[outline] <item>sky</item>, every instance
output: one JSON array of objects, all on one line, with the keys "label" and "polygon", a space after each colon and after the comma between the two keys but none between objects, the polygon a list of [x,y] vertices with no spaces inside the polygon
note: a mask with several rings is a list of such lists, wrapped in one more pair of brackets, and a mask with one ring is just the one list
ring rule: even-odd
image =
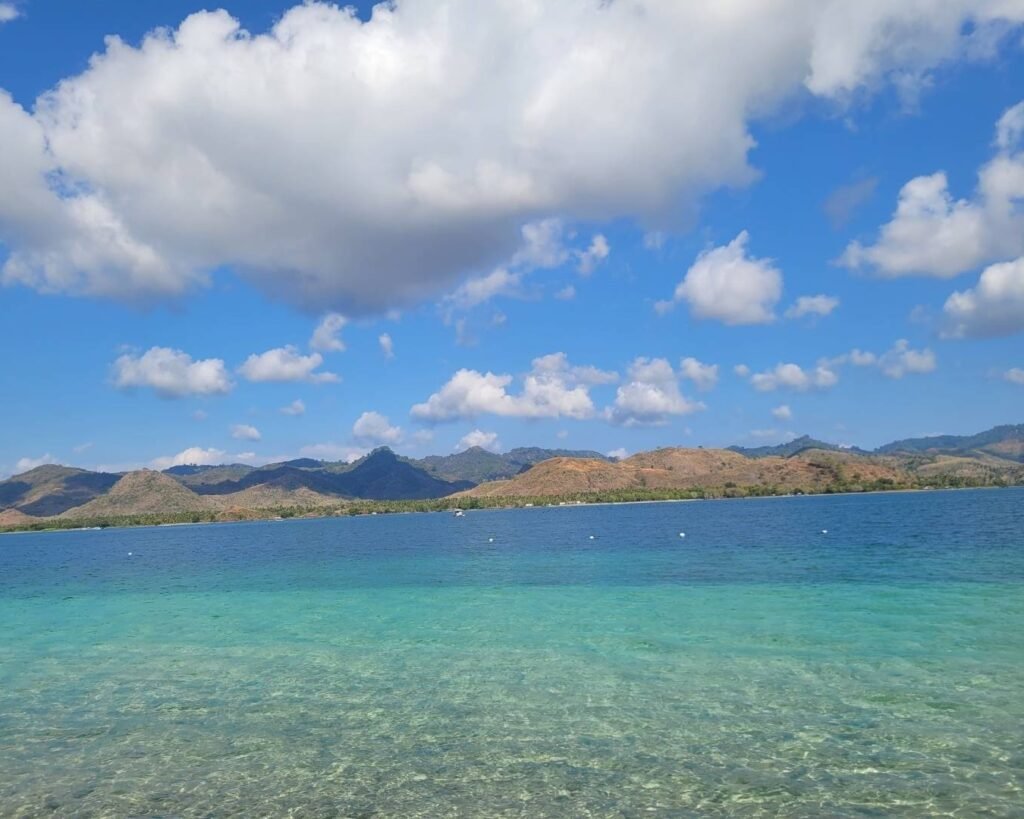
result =
[{"label": "sky", "polygon": [[559,447],[625,454],[661,446],[763,445],[805,434],[839,444],[872,447],[907,436],[975,432],[1024,417],[1024,0],[736,0],[714,4],[668,0],[566,0],[537,3],[405,0],[376,8],[238,0],[215,12],[191,2],[0,0],[0,477],[48,462],[111,470],[193,463],[264,463],[296,457],[351,460],[382,444],[416,457],[466,448]]}]

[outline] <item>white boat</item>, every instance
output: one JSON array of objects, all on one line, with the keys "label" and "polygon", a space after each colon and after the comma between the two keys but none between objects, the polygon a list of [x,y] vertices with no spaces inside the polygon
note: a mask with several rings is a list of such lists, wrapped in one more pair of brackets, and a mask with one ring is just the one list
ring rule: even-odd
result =
[{"label": "white boat", "polygon": [[463,510],[459,509],[454,509],[453,512],[454,517],[464,517],[464,513]]}]

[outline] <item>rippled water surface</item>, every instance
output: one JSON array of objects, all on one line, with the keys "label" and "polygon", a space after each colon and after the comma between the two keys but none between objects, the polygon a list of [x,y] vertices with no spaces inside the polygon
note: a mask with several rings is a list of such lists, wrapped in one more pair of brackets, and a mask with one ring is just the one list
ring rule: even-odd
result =
[{"label": "rippled water surface", "polygon": [[460,520],[446,514],[0,536],[0,816],[819,816],[1023,816],[1024,802],[1024,489],[469,512]]}]

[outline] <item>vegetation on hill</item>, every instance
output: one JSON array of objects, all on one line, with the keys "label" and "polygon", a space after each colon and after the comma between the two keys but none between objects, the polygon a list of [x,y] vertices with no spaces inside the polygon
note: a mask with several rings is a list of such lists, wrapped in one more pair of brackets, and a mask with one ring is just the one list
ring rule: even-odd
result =
[{"label": "vegetation on hill", "polygon": [[[822,446],[806,437],[784,446],[787,456],[760,451],[666,448],[637,454],[619,461],[582,452],[523,448],[499,455],[480,449],[421,461],[400,457],[384,447],[348,465],[304,459],[255,468],[242,465],[175,467],[165,473],[143,470],[121,476],[48,464],[0,483],[0,530],[239,520],[254,518],[440,510],[453,508],[708,498],[1024,484],[1023,426],[1003,426],[976,436],[953,436],[897,442],[876,454]],[[456,475],[502,475],[499,479],[482,483],[450,477]]]}]

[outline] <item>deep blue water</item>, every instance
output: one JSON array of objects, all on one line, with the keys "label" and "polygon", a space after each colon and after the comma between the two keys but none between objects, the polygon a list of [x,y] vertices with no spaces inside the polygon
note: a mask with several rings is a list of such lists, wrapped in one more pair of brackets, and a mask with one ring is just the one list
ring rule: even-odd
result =
[{"label": "deep blue water", "polygon": [[0,815],[161,816],[349,816],[1024,815],[1024,489],[475,511],[462,518],[436,514],[0,536]]}]

